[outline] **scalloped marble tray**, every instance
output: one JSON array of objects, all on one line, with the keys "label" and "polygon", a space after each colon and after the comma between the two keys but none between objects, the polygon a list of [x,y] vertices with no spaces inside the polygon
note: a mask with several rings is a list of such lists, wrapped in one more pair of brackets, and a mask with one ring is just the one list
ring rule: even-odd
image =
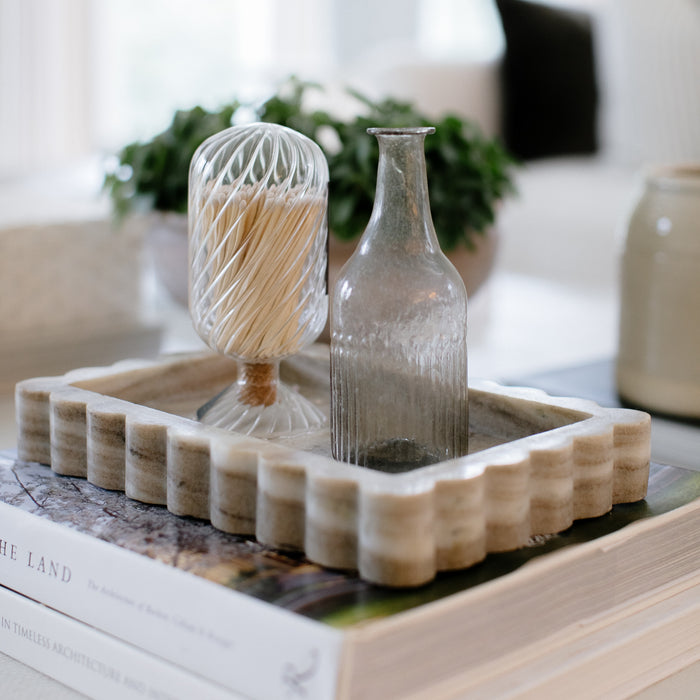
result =
[{"label": "scalloped marble tray", "polygon": [[[641,500],[646,494],[650,455],[650,419],[647,413],[625,409],[606,409],[586,400],[551,397],[535,389],[505,387],[481,380],[470,384],[470,455],[401,474],[388,474],[338,462],[330,458],[328,429],[296,438],[261,440],[206,427],[191,418],[196,408],[235,379],[234,362],[209,352],[150,361],[125,361],[106,368],[84,368],[59,377],[29,379],[16,385],[19,459],[49,464],[56,473],[82,477],[106,489],[122,490],[132,499],[166,505],[174,514],[209,519],[215,527],[230,533],[252,535],[271,547],[303,550],[311,561],[331,568],[354,569],[367,581],[394,586],[416,586],[431,580],[439,571],[469,567],[491,553],[523,547],[531,536],[559,532],[576,520],[608,513],[613,504]],[[280,376],[328,411],[328,347],[318,345],[282,363]]]}]

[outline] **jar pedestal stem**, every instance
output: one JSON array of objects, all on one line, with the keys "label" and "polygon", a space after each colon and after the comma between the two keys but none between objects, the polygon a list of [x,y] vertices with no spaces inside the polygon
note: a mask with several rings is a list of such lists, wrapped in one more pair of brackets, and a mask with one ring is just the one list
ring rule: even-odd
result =
[{"label": "jar pedestal stem", "polygon": [[279,366],[278,362],[262,363],[239,362],[237,383],[240,401],[250,406],[271,406],[277,400],[277,388],[279,376]]},{"label": "jar pedestal stem", "polygon": [[319,429],[328,422],[326,414],[296,390],[285,385],[279,378],[279,361],[257,363],[239,361],[237,380],[197,411],[197,418],[204,424],[243,434],[272,438],[286,436]]}]

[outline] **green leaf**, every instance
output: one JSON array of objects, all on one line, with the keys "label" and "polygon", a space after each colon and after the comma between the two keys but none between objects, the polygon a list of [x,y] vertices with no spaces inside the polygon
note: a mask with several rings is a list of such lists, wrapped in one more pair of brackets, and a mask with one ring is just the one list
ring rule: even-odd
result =
[{"label": "green leaf", "polygon": [[[425,140],[425,153],[432,214],[440,244],[446,252],[459,245],[472,246],[474,238],[494,223],[497,202],[514,192],[512,171],[516,163],[498,141],[484,136],[476,123],[453,114],[432,121],[409,102],[389,97],[376,101],[350,88],[347,94],[357,101],[357,114],[349,119],[340,119],[323,110],[307,108],[304,101],[309,91],[321,91],[321,86],[292,77],[255,110],[257,119],[290,127],[323,145],[319,136],[323,128],[333,129],[341,147],[326,155],[329,165],[329,226],[338,238],[351,239],[361,235],[369,219],[374,199],[378,161],[378,146],[375,138],[367,134],[367,127],[435,126],[436,132]],[[103,188],[110,193],[116,215],[125,215],[140,201],[149,200],[156,209],[186,212],[189,164],[197,147],[208,137],[230,126],[241,103],[234,101],[211,113],[200,106],[176,111],[168,128],[146,143],[129,143],[120,151],[118,167],[105,175]],[[126,179],[120,177],[125,165],[132,170]]]}]

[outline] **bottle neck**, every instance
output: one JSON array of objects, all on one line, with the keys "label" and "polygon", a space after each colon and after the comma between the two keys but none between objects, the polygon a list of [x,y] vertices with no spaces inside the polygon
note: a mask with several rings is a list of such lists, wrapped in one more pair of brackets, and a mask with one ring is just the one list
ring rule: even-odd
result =
[{"label": "bottle neck", "polygon": [[431,217],[424,150],[425,135],[434,132],[432,128],[412,129],[370,129],[369,132],[376,135],[379,145],[379,160],[375,200],[367,234],[376,233],[371,238],[381,240],[381,244],[403,246],[420,243],[423,250],[440,250]]}]

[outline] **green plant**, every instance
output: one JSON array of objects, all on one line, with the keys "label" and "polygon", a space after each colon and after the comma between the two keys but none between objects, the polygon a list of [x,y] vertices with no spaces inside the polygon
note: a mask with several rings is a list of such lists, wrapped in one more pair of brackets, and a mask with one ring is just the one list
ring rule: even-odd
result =
[{"label": "green plant", "polygon": [[[290,127],[313,139],[323,147],[329,163],[329,227],[340,239],[352,239],[361,234],[369,218],[374,201],[378,154],[377,141],[365,132],[371,126],[403,127],[435,125],[436,133],[426,138],[425,149],[432,215],[441,246],[448,251],[461,244],[474,247],[474,235],[483,234],[494,221],[498,202],[514,190],[511,173],[514,161],[497,140],[485,137],[475,123],[453,115],[446,115],[437,121],[428,119],[410,103],[389,98],[376,102],[350,90],[358,105],[358,114],[348,121],[338,118],[323,110],[310,110],[304,105],[308,90],[321,90],[320,86],[292,78],[256,110],[256,119]],[[185,212],[187,202],[187,177],[189,160],[201,141],[229,125],[240,105],[236,102],[213,114],[198,107],[188,112],[178,112],[170,128],[146,144],[130,144],[120,153],[120,165],[128,173],[110,173],[105,180],[118,213],[126,212],[135,196],[151,196],[153,208]]]},{"label": "green plant", "polygon": [[188,175],[190,161],[197,147],[208,137],[231,126],[232,117],[241,104],[235,102],[215,111],[208,111],[199,106],[187,111],[181,110],[176,111],[168,128],[147,142],[136,142],[128,144],[118,153],[118,165],[106,173],[103,186],[109,193],[116,215],[120,217],[141,206],[159,211],[169,211],[185,213],[187,209]]}]

